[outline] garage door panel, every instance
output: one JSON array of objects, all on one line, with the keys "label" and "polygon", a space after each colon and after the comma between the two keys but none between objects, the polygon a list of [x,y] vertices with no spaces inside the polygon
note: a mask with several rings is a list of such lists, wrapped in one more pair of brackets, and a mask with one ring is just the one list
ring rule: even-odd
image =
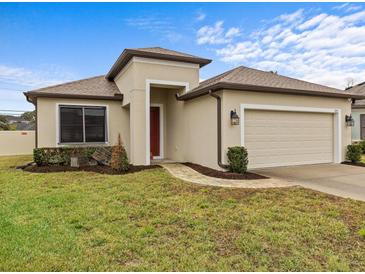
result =
[{"label": "garage door panel", "polygon": [[251,142],[258,143],[262,142],[263,143],[267,143],[269,139],[270,142],[289,143],[291,142],[286,141],[282,141],[285,139],[292,138],[296,138],[296,146],[300,140],[301,143],[307,142],[305,143],[310,142],[321,141],[328,142],[331,137],[332,139],[332,135],[322,136],[317,136],[311,137],[311,141],[307,139],[311,136],[293,136],[287,135],[273,136],[267,135],[269,136],[262,135],[258,135],[260,136],[251,136],[253,137],[247,136],[245,137],[246,142]]},{"label": "garage door panel", "polygon": [[256,144],[252,145],[249,146],[250,151],[256,155],[257,153],[264,154],[276,154],[280,152],[283,154],[293,154],[310,152],[311,153],[325,153],[330,152],[331,154],[333,149],[328,144],[327,142],[326,142],[327,143],[323,143],[322,147],[316,147],[317,144],[314,145],[304,144],[299,147],[298,148],[298,144],[289,143],[283,147],[283,145],[276,143],[272,145],[266,143],[265,146],[268,145],[268,148],[266,149],[261,146]]},{"label": "garage door panel", "polygon": [[323,113],[289,112],[279,111],[247,110],[245,112],[244,128],[245,136],[244,135],[245,144],[249,154],[249,167],[253,168],[269,166],[278,166],[319,163],[327,163],[333,161],[334,132],[333,127],[333,114]]},{"label": "garage door panel", "polygon": [[[247,134],[247,138],[253,138],[262,136],[268,138],[281,136],[279,137],[295,137],[304,139],[304,140],[311,137],[316,138],[327,138],[333,136],[332,130],[330,131],[326,129],[320,130],[321,129],[315,130],[307,130],[307,132],[303,132],[303,130],[295,129],[286,129],[280,128],[282,129],[274,128],[275,129],[269,128],[266,129],[258,128],[251,131],[251,132],[255,132],[253,133]],[[250,133],[250,127],[248,130]]]},{"label": "garage door panel", "polygon": [[270,149],[270,154],[268,154],[267,150],[257,149],[252,149],[248,150],[248,151],[250,155],[254,155],[254,157],[263,156],[287,156],[294,155],[298,157],[296,158],[300,158],[296,155],[300,154],[301,156],[309,154],[316,155],[316,157],[321,156],[317,154],[319,154],[323,155],[324,154],[331,154],[332,156],[332,150],[328,149],[305,148],[299,148],[295,149],[291,148],[284,148],[286,149],[280,148],[274,148]]}]

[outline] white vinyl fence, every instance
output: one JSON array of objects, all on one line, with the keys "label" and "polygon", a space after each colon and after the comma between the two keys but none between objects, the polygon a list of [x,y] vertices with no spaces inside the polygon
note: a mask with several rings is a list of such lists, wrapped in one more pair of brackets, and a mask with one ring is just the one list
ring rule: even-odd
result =
[{"label": "white vinyl fence", "polygon": [[13,155],[23,155],[32,154],[33,150],[35,147],[35,130],[31,131],[0,131],[0,156]]}]

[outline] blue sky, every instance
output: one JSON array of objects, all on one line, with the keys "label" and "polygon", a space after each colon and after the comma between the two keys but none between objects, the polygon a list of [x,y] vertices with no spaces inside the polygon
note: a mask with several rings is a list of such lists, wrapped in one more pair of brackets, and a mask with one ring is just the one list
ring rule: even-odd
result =
[{"label": "blue sky", "polygon": [[124,48],[159,46],[189,53],[213,59],[213,63],[201,69],[201,79],[206,79],[241,64],[265,70],[274,70],[281,74],[340,88],[344,88],[348,82],[358,83],[365,80],[365,5],[360,3],[153,3],[0,3],[0,109],[13,109],[26,110],[34,108],[25,99],[21,92],[57,83],[105,74]]}]

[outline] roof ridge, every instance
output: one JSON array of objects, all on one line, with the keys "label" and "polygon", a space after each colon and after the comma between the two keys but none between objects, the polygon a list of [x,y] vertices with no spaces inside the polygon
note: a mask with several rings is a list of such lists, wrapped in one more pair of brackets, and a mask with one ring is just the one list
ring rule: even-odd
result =
[{"label": "roof ridge", "polygon": [[234,71],[238,69],[243,67],[244,66],[239,66],[234,68],[217,75],[207,79],[199,83],[199,85],[201,85],[205,83],[214,79],[215,80],[221,79],[225,77]]},{"label": "roof ridge", "polygon": [[82,79],[71,81],[63,83],[58,84],[45,87],[32,90],[31,90],[27,92],[32,92],[43,91],[41,90],[52,88],[61,86],[69,84],[72,84],[85,81],[90,80],[96,78],[105,77],[105,75],[98,75],[100,76],[95,76]]},{"label": "roof ridge", "polygon": [[327,88],[333,89],[339,91],[343,91],[343,90],[327,86],[320,84],[315,83],[308,81],[295,78],[279,74],[280,73],[274,73],[270,71],[266,71],[254,68],[242,66],[240,66],[251,70],[253,70],[265,73],[269,73],[273,75],[289,79],[297,81],[304,83],[307,83],[317,85],[322,87]]}]

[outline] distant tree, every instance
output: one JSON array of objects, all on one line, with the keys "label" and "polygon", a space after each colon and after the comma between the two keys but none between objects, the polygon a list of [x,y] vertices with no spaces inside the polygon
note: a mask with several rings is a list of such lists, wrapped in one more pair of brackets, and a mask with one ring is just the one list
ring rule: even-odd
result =
[{"label": "distant tree", "polygon": [[349,88],[353,86],[354,84],[354,79],[350,77],[346,78],[346,88]]},{"label": "distant tree", "polygon": [[35,110],[33,111],[24,112],[20,117],[25,120],[27,121],[34,122],[35,120],[36,113]]},{"label": "distant tree", "polygon": [[0,115],[0,130],[10,130],[10,126],[8,121],[6,117],[2,115]]}]

